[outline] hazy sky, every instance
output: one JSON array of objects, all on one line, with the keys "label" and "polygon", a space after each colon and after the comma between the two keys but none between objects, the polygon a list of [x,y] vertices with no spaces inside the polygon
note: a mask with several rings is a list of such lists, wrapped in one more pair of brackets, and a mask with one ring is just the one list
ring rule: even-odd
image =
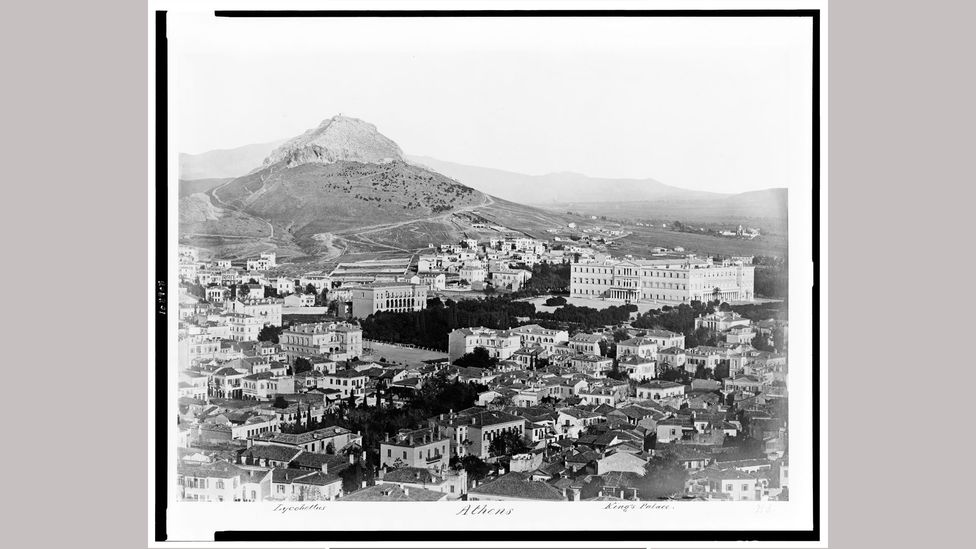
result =
[{"label": "hazy sky", "polygon": [[810,23],[805,19],[688,18],[538,19],[220,19],[181,16],[170,20],[173,132],[179,152],[195,153],[292,137],[337,113],[368,120],[409,154],[533,174],[568,171],[606,177],[651,178],[684,188],[726,192],[810,184]]}]

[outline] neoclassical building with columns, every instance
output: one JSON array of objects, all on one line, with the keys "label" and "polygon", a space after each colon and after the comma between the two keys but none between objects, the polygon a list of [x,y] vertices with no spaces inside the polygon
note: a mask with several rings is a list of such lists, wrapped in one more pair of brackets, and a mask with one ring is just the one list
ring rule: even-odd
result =
[{"label": "neoclassical building with columns", "polygon": [[571,297],[596,298],[626,302],[643,302],[688,303],[695,300],[708,301],[718,298],[724,301],[750,301],[754,299],[754,266],[745,264],[741,261],[714,263],[711,258],[699,258],[691,256],[644,260],[624,260],[608,259],[601,261],[580,262],[572,264],[570,285]]}]

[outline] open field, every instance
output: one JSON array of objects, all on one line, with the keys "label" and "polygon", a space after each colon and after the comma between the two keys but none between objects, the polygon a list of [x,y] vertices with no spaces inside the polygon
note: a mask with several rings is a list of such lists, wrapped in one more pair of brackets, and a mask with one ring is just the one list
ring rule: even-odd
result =
[{"label": "open field", "polygon": [[615,219],[657,223],[677,221],[697,223],[743,224],[749,226],[762,225],[766,231],[785,232],[788,215],[787,188],[748,192],[735,195],[722,195],[689,199],[664,198],[652,200],[634,200],[622,202],[580,202],[549,204],[541,204],[540,207],[562,211],[573,211],[588,215],[604,216]]},{"label": "open field", "polygon": [[610,252],[615,256],[631,254],[637,257],[645,257],[649,255],[649,250],[654,247],[673,248],[677,246],[683,247],[688,252],[693,252],[703,255],[723,254],[728,255],[756,255],[788,257],[788,238],[784,235],[762,236],[752,240],[720,237],[708,235],[673,231],[659,227],[625,226],[626,230],[632,231],[632,234],[614,241],[618,245],[610,248]]},{"label": "open field", "polygon": [[371,360],[378,361],[380,357],[385,358],[388,363],[417,364],[426,360],[433,360],[448,359],[447,353],[397,345],[377,342],[369,340],[363,340],[364,352],[368,348],[370,350],[367,355]]}]

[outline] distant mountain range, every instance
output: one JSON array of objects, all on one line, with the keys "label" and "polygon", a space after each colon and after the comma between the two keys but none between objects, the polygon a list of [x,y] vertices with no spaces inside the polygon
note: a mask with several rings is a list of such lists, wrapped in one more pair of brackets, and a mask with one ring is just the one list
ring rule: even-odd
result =
[{"label": "distant mountain range", "polygon": [[179,178],[185,180],[232,178],[244,175],[261,166],[263,161],[274,150],[283,144],[285,139],[272,142],[248,145],[231,149],[220,149],[197,154],[179,153]]},{"label": "distant mountain range", "polygon": [[[396,144],[381,135],[374,151],[361,151],[365,156],[358,160],[368,163],[395,158],[446,176],[484,193],[514,202],[551,208],[575,204],[596,204],[600,203],[630,205],[653,202],[658,210],[666,203],[679,207],[700,202],[707,208],[725,205],[744,216],[784,218],[786,189],[772,189],[734,194],[727,194],[690,190],[668,185],[653,179],[627,179],[594,177],[570,172],[530,175],[490,168],[453,163],[426,156],[404,155]],[[272,155],[298,150],[313,156],[345,147],[347,153],[355,155],[357,138],[360,146],[374,137],[368,131],[360,135],[341,137],[352,139],[348,144],[335,141],[342,132],[340,127],[348,121],[313,129],[295,138],[286,146],[287,139],[192,155],[180,154],[180,179],[187,180],[232,178],[245,175],[269,163],[274,163],[283,159]],[[350,125],[344,130],[354,130],[356,126]],[[357,160],[348,155],[343,157],[348,160]]]},{"label": "distant mountain range", "polygon": [[529,175],[491,168],[472,166],[443,161],[425,156],[409,156],[409,160],[437,171],[484,192],[521,203],[546,205],[555,203],[576,202],[616,202],[670,199],[708,199],[723,196],[717,193],[689,190],[668,185],[653,179],[617,179],[593,177],[571,172],[563,172],[540,175]]},{"label": "distant mountain range", "polygon": [[729,194],[690,190],[668,185],[653,179],[619,179],[594,177],[568,172],[539,175],[529,175],[496,169],[457,164],[423,156],[408,156],[409,161],[428,167],[485,193],[523,203],[561,211],[568,210],[580,211],[590,214],[642,219],[661,218],[671,220],[713,221],[718,220],[743,220],[751,218],[787,219],[787,189],[780,188]]}]

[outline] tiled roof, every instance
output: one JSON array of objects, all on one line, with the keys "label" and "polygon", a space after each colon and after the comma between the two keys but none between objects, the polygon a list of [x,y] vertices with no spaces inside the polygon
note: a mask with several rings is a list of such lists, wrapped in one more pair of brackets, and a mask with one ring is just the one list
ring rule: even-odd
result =
[{"label": "tiled roof", "polygon": [[342,479],[339,475],[330,473],[324,473],[320,471],[316,471],[309,475],[294,479],[294,483],[299,484],[306,484],[319,486],[323,486],[336,483],[341,483]]},{"label": "tiled roof", "polygon": [[339,499],[339,501],[372,501],[376,502],[431,501],[437,501],[446,498],[446,494],[421,488],[412,487],[405,489],[395,484],[378,484],[349,494]]},{"label": "tiled roof", "polygon": [[683,385],[678,383],[667,381],[659,381],[652,381],[638,386],[639,388],[656,389],[667,389],[680,387]]},{"label": "tiled roof", "polygon": [[229,463],[220,461],[199,465],[191,465],[180,461],[178,464],[178,474],[198,478],[219,478],[224,479],[238,477],[244,475],[244,470],[237,466]]},{"label": "tiled roof", "polygon": [[677,333],[666,330],[656,329],[650,329],[644,330],[645,334],[645,337],[652,337],[669,338],[680,337],[682,334]]},{"label": "tiled roof", "polygon": [[321,470],[323,464],[327,465],[327,468],[330,473],[338,473],[346,468],[350,465],[347,459],[342,455],[318,453],[314,452],[302,451],[297,457],[290,462],[293,465],[300,468],[316,470]]},{"label": "tiled roof", "polygon": [[331,438],[342,435],[351,433],[349,430],[338,426],[332,426],[299,434],[276,433],[270,440],[274,442],[296,446],[319,440]]},{"label": "tiled roof", "polygon": [[652,345],[656,345],[656,340],[648,339],[644,337],[635,337],[618,343],[618,347],[621,346],[631,346]]},{"label": "tiled roof", "polygon": [[545,482],[529,480],[529,476],[516,472],[511,472],[471,489],[468,493],[476,495],[481,494],[535,500],[562,501],[566,499],[562,492]]},{"label": "tiled roof", "polygon": [[676,355],[686,354],[685,349],[676,346],[657,351],[659,354]]},{"label": "tiled roof", "polygon": [[314,474],[315,473],[307,470],[277,467],[272,470],[272,483],[288,484],[299,478]]},{"label": "tiled roof", "polygon": [[267,459],[286,463],[292,461],[301,451],[301,449],[269,444],[259,444],[247,449],[243,452],[242,456],[258,459]]}]

